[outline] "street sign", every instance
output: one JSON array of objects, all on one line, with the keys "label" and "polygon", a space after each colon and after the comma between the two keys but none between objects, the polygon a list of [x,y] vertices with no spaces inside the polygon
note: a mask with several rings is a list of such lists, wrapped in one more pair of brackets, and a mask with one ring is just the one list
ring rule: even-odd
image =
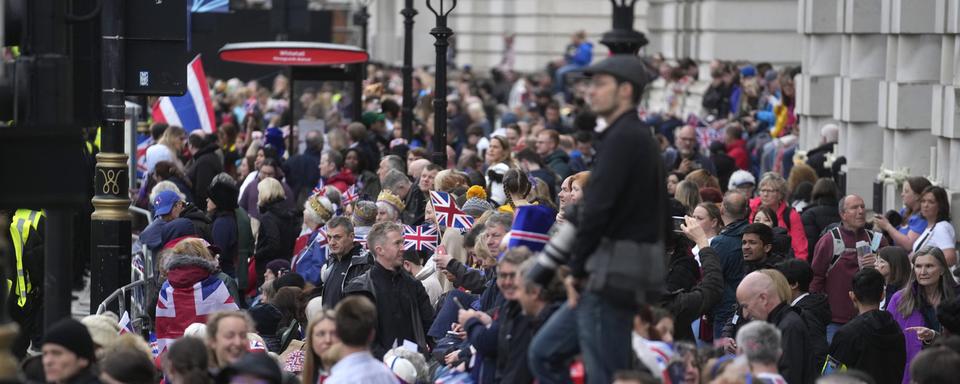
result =
[{"label": "street sign", "polygon": [[284,42],[259,42],[227,44],[219,50],[219,55],[222,60],[227,61],[263,65],[286,66],[318,66],[352,64],[365,63],[369,58],[368,53],[360,48],[345,45],[305,42]]}]

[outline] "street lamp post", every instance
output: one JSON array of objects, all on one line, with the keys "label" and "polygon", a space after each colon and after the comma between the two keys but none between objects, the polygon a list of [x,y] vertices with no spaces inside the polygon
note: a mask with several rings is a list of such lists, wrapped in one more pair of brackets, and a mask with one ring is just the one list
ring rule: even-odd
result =
[{"label": "street lamp post", "polygon": [[414,18],[419,12],[413,6],[413,0],[405,0],[405,7],[401,12],[404,18],[404,63],[402,69],[403,84],[402,127],[402,134],[405,139],[411,140],[413,133],[413,111],[415,103],[413,94],[412,67],[413,34]]},{"label": "street lamp post", "polygon": [[613,54],[629,54],[636,55],[641,48],[648,44],[648,40],[643,33],[637,31],[633,29],[634,15],[634,8],[637,0],[611,0],[613,7],[613,28],[604,34],[600,42],[608,47]]},{"label": "street lamp post", "polygon": [[[429,32],[435,37],[436,57],[436,76],[434,88],[434,113],[433,162],[445,168],[447,167],[446,150],[447,134],[446,130],[447,122],[447,80],[446,76],[447,66],[447,52],[449,45],[448,39],[455,33],[447,25],[447,17],[457,4],[457,0],[439,0],[439,7],[433,6],[434,0],[427,0],[427,6],[436,17],[436,27]],[[445,3],[450,6],[445,7]]]},{"label": "street lamp post", "polygon": [[373,0],[356,0],[360,8],[359,12],[354,14],[354,24],[361,26],[361,49],[368,50],[368,24],[370,16],[367,8],[372,4]]}]

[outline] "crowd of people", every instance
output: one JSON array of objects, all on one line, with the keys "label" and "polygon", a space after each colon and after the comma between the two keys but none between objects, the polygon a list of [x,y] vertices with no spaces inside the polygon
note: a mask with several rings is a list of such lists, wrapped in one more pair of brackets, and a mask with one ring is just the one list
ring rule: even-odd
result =
[{"label": "crowd of people", "polygon": [[[565,59],[536,74],[514,74],[507,59],[487,76],[464,68],[453,73],[446,147],[435,149],[431,74],[417,70],[413,136],[402,137],[398,69],[370,65],[362,98],[333,87],[290,89],[288,79],[278,75],[270,88],[233,79],[211,84],[218,126],[214,134],[156,123],[143,161],[145,174],[136,202],[156,217],[138,235],[159,272],[150,344],[108,314],[60,322],[42,336],[42,355],[24,361],[24,375],[33,382],[182,383],[622,383],[946,383],[960,375],[960,300],[957,296],[955,237],[946,190],[919,176],[900,181],[903,209],[872,213],[859,195],[841,193],[833,147],[839,134],[835,124],[821,128],[822,146],[804,152],[797,148],[794,77],[801,69],[714,61],[700,114],[683,115],[700,69],[692,59],[673,65],[659,57],[613,56],[591,64],[589,41],[575,33]],[[429,161],[435,151],[446,154],[442,165]],[[354,102],[363,103],[363,114],[350,116]]]}]

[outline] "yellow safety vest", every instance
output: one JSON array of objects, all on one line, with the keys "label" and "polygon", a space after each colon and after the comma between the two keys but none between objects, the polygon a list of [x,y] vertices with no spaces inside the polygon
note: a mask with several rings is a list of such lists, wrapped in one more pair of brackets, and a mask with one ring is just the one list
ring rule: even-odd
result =
[{"label": "yellow safety vest", "polygon": [[[39,218],[45,216],[45,212],[22,209],[18,209],[13,218],[10,226],[11,238],[14,246],[16,259],[17,279],[16,284],[17,304],[21,307],[25,306],[27,293],[31,291],[32,287],[29,280],[26,276],[23,265],[23,249],[26,244],[32,228],[34,232],[38,230]],[[8,291],[13,282],[8,280]]]}]

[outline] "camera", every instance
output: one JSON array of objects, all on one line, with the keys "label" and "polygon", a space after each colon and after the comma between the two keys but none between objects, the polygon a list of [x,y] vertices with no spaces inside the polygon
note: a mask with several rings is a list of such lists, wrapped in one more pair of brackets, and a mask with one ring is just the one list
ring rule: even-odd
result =
[{"label": "camera", "polygon": [[579,209],[579,204],[575,204],[564,208],[565,222],[556,224],[555,231],[551,236],[543,251],[539,252],[536,256],[536,262],[527,275],[527,279],[542,286],[547,286],[555,274],[558,267],[567,263],[570,258],[572,247],[576,237]]}]

